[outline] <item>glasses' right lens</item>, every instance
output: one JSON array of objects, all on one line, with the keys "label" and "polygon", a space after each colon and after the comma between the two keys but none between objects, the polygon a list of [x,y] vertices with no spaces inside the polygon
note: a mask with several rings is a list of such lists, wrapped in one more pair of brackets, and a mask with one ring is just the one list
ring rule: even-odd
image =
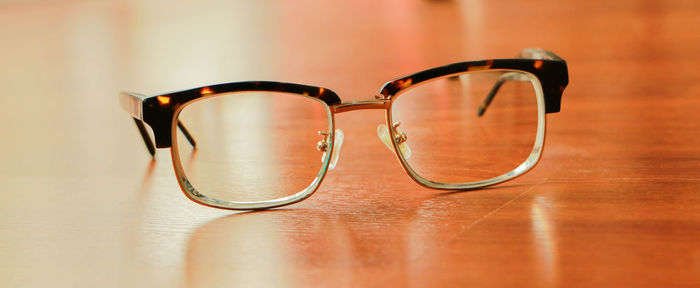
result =
[{"label": "glasses' right lens", "polygon": [[178,132],[175,148],[182,170],[189,183],[199,194],[216,201],[239,202],[257,202],[278,200],[289,196],[302,197],[299,193],[307,195],[315,189],[324,173],[330,153],[330,146],[332,126],[330,112],[327,105],[318,99],[299,95],[274,92],[240,92],[210,96],[188,104],[181,111],[177,119],[185,126],[196,142],[196,148],[192,147],[183,134]]},{"label": "glasses' right lens", "polygon": [[[544,116],[542,96],[538,94],[538,82],[530,80],[535,76],[523,72],[504,70],[471,72],[456,76],[434,80],[407,90],[396,97],[391,106],[392,135],[399,138],[397,144],[410,147],[410,155],[401,154],[405,164],[418,176],[435,183],[425,183],[430,186],[439,186],[443,184],[467,184],[489,180],[506,180],[525,171],[533,166],[540,152],[544,130],[543,122]],[[453,186],[443,188],[458,188]]]}]

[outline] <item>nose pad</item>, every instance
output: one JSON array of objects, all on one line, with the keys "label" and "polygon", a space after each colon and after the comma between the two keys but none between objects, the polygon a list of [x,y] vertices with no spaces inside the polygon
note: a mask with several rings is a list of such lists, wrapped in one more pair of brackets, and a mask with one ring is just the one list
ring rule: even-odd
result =
[{"label": "nose pad", "polygon": [[[333,142],[333,148],[329,165],[329,169],[332,170],[336,167],[339,157],[340,150],[344,140],[344,132],[340,129],[336,129]],[[317,149],[323,152],[321,160],[322,162],[325,161],[328,152],[327,149],[329,145],[328,142],[330,136],[328,132],[324,131],[318,131],[319,135],[324,135],[324,139],[318,142]]]},{"label": "nose pad", "polygon": [[344,140],[344,134],[342,130],[340,129],[336,129],[335,132],[334,138],[332,155],[329,166],[329,169],[332,170],[336,167],[336,165],[339,159],[339,156],[340,150]]},{"label": "nose pad", "polygon": [[[402,155],[404,159],[410,158],[412,153],[410,148],[408,144],[406,143],[407,139],[407,134],[398,132],[397,127],[401,124],[398,121],[393,124],[393,127],[396,137],[395,141],[398,143],[399,150]],[[393,152],[394,150],[393,145],[391,142],[391,136],[388,130],[388,127],[384,124],[379,124],[377,128],[377,133],[380,140]]]}]

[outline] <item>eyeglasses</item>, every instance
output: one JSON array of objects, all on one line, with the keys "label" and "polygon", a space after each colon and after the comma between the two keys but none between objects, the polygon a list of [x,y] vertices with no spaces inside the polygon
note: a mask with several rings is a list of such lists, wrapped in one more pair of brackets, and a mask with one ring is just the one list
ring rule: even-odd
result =
[{"label": "eyeglasses", "polygon": [[[566,62],[551,52],[540,49],[525,49],[514,59],[498,59],[456,63],[423,71],[388,82],[372,100],[342,102],[335,92],[325,88],[287,83],[263,81],[226,83],[148,97],[140,94],[121,92],[120,97],[121,106],[132,115],[151,155],[155,156],[155,148],[170,148],[176,176],[185,195],[197,203],[217,208],[246,210],[270,208],[291,204],[307,198],[317,189],[326,173],[335,167],[344,137],[342,130],[335,128],[334,114],[363,109],[380,109],[385,111],[387,123],[378,125],[377,132],[380,140],[395,154],[409,176],[422,186],[438,189],[461,190],[480,188],[510,180],[530,170],[540,160],[545,136],[545,113],[559,112],[562,93],[569,81]],[[144,123],[153,128],[154,145]]]}]

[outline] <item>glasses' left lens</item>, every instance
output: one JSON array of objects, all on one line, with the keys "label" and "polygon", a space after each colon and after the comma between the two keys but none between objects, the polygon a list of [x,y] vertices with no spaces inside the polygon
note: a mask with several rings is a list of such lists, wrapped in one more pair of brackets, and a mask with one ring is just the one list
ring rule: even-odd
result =
[{"label": "glasses' left lens", "polygon": [[187,104],[181,111],[177,119],[184,125],[196,142],[196,148],[191,145],[182,133],[178,133],[174,147],[182,172],[191,186],[198,192],[197,196],[212,199],[215,205],[220,201],[233,202],[256,202],[280,200],[285,197],[292,196],[302,197],[314,191],[326,170],[329,153],[324,153],[318,142],[330,142],[328,132],[332,131],[331,115],[328,106],[318,99],[299,95],[275,92],[239,92],[209,96]]},{"label": "glasses' left lens", "polygon": [[514,70],[484,70],[468,72],[450,77],[444,77],[409,88],[393,100],[391,108],[392,133],[398,139],[401,159],[411,175],[420,182],[430,187],[452,189],[474,188],[501,182],[521,174],[534,166],[540,155],[544,138],[544,103],[539,82],[533,74]]}]

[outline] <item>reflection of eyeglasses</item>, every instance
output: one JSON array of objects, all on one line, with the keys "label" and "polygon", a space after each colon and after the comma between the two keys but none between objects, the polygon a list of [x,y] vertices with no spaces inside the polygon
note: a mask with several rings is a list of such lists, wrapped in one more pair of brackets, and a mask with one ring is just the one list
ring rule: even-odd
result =
[{"label": "reflection of eyeglasses", "polygon": [[226,83],[149,97],[133,93],[120,93],[121,105],[133,116],[150,153],[155,155],[155,149],[143,122],[151,125],[157,148],[170,148],[176,175],[185,194],[195,202],[209,206],[228,209],[263,209],[295,203],[309,196],[317,189],[328,169],[335,168],[344,134],[334,126],[334,114],[363,109],[384,109],[388,123],[379,125],[377,132],[381,141],[395,153],[409,176],[423,186],[439,189],[475,189],[503,182],[527,172],[538,162],[543,148],[545,132],[545,113],[559,112],[562,93],[568,82],[567,63],[553,53],[539,49],[526,49],[519,54],[517,59],[499,59],[456,63],[419,72],[386,83],[374,99],[348,102],[342,102],[334,92],[324,88],[295,84],[263,81]]}]

